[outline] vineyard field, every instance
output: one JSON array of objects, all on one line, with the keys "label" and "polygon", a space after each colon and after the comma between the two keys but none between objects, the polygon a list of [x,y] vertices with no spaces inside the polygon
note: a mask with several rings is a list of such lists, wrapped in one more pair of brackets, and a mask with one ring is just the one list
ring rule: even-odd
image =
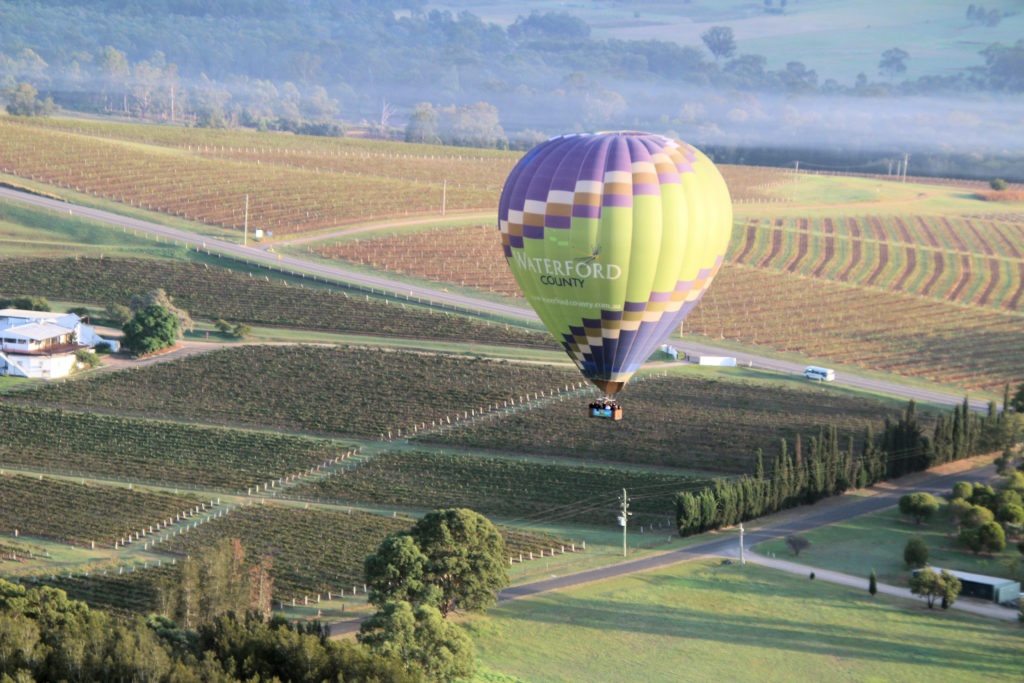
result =
[{"label": "vineyard field", "polygon": [[[171,127],[77,121],[63,122],[0,118],[0,134],[6,142],[0,149],[0,171],[114,201],[233,230],[260,229],[280,237],[388,217],[472,210],[490,210],[496,206],[503,182],[521,154],[517,153],[374,141],[261,134],[249,131],[203,131]],[[757,200],[762,189],[778,184],[785,175],[780,169],[722,167],[734,198]]]},{"label": "vineyard field", "polygon": [[1024,319],[1019,315],[952,304],[910,295],[878,291],[765,270],[734,265],[723,270],[701,302],[685,321],[682,332],[706,337],[711,341],[722,339],[763,346],[816,359],[930,380],[974,390],[1000,392],[1007,381],[1014,385],[1024,381],[1024,350],[1020,343]]},{"label": "vineyard field", "polygon": [[[521,297],[521,293],[502,254],[500,235],[495,225],[475,225],[421,231],[377,238],[372,237],[317,245],[310,249],[318,256],[340,260],[441,283],[470,287],[510,297]],[[452,244],[461,245],[453,254]]]},{"label": "vineyard field", "polygon": [[783,218],[767,221],[750,219],[738,229],[727,256],[730,262],[827,280],[831,280],[976,306],[1018,312],[1024,310],[1024,223],[980,218],[931,216],[867,216],[823,219]]},{"label": "vineyard field", "polygon": [[[738,226],[727,256],[727,262],[901,293],[914,294],[952,302],[1008,311],[1024,310],[1024,223],[963,218],[919,217],[911,221],[897,216],[835,219],[776,219],[765,224],[754,218]],[[477,225],[323,244],[312,248],[317,255],[438,282],[456,284],[513,297],[522,296],[501,254],[500,236],[492,225]],[[459,252],[452,254],[449,244],[460,244]]]},{"label": "vineyard field", "polygon": [[681,490],[710,484],[708,480],[661,472],[606,467],[537,462],[489,456],[420,451],[397,451],[383,454],[364,461],[354,469],[312,482],[298,485],[290,492],[297,496],[352,503],[359,502],[427,509],[462,506],[471,508],[489,517],[522,521],[564,521],[587,524],[602,516],[612,521],[618,507],[617,500],[622,488],[640,491],[633,499],[633,524],[665,523],[674,516],[674,495]]},{"label": "vineyard field", "polygon": [[179,574],[176,566],[171,564],[171,560],[161,560],[159,566],[134,566],[123,572],[110,568],[94,570],[85,575],[79,574],[56,573],[32,577],[21,582],[30,587],[34,583],[46,585],[65,591],[70,599],[86,602],[92,609],[103,609],[130,618],[138,615],[147,616],[158,611],[159,607],[158,587],[163,581],[172,580]]},{"label": "vineyard field", "polygon": [[[396,518],[353,511],[309,509],[268,504],[243,507],[161,544],[161,552],[172,555],[177,562],[185,555],[198,555],[222,538],[238,538],[246,550],[248,559],[254,562],[267,555],[272,558],[273,595],[275,609],[279,603],[290,606],[292,598],[301,605],[306,597],[315,602],[318,594],[325,600],[343,594],[352,597],[354,587],[363,598],[363,561],[388,534],[412,528],[414,521],[408,518]],[[123,574],[94,572],[89,577],[58,575],[53,579],[38,577],[47,583],[67,591],[71,597],[124,613],[150,613],[157,608],[157,586],[160,581],[174,578],[176,570],[169,558],[161,560],[159,567],[140,568]],[[542,533],[522,533],[507,527],[499,526],[511,554],[538,552],[569,543],[564,539]]]},{"label": "vineyard field", "polygon": [[[65,474],[90,474],[166,485],[207,486],[232,490],[244,490],[255,484],[305,471],[327,460],[343,456],[350,451],[350,447],[329,440],[253,431],[188,425],[152,420],[110,416],[5,402],[0,402],[0,432],[6,436],[0,442],[0,465],[23,467]],[[59,384],[42,387],[60,389]]]},{"label": "vineyard field", "polygon": [[196,317],[266,325],[276,325],[339,332],[519,345],[540,348],[556,348],[549,334],[404,305],[328,289],[290,285],[278,280],[252,276],[243,267],[234,272],[228,269],[178,261],[149,259],[65,258],[61,259],[0,259],[0,296],[42,296],[102,305],[117,303],[127,305],[133,294],[142,294],[156,288],[163,288],[177,305]]},{"label": "vineyard field", "polygon": [[849,436],[859,443],[868,424],[876,428],[894,411],[883,403],[861,398],[851,398],[822,387],[811,386],[799,389],[736,380],[670,376],[655,376],[630,384],[620,397],[626,415],[620,423],[586,418],[584,403],[577,401],[558,402],[535,410],[482,421],[420,437],[419,441],[547,456],[563,456],[601,462],[660,466],[703,471],[713,474],[753,474],[757,449],[763,449],[768,459],[777,451],[780,438],[817,436],[819,427],[835,423],[845,444]]},{"label": "vineyard field", "polygon": [[[233,159],[204,153],[201,149],[174,149],[51,129],[0,118],[0,134],[6,142],[0,149],[0,168],[2,172],[107,199],[195,221],[241,231],[246,220],[250,230],[261,229],[279,237],[322,230],[356,222],[394,216],[441,211],[442,199],[448,211],[489,208],[499,188],[456,183],[444,184],[443,165],[435,179],[427,181],[404,178],[399,161],[391,158],[388,175],[377,175],[372,168],[365,172],[342,171],[270,161]],[[246,215],[246,194],[250,201]]]},{"label": "vineyard field", "polygon": [[[300,508],[269,504],[244,507],[186,534],[178,535],[161,550],[181,554],[197,554],[220,538],[239,538],[253,562],[265,554],[273,557],[274,599],[283,601],[321,593],[326,600],[328,590],[338,595],[344,589],[350,596],[355,585],[362,595],[363,562],[388,534],[412,528],[414,520],[350,511]],[[540,551],[565,540],[542,534],[521,534],[499,526],[510,552]]]},{"label": "vineyard field", "polygon": [[[1024,381],[1024,353],[1018,341],[1024,317],[1008,310],[1024,292],[1024,271],[1015,274],[1009,260],[1000,261],[981,253],[956,253],[956,267],[940,269],[934,257],[929,267],[926,256],[918,257],[909,223],[893,221],[907,230],[891,228],[905,242],[861,241],[837,242],[834,232],[890,238],[890,224],[880,219],[861,224],[853,219],[831,222],[833,233],[812,232],[807,220],[796,220],[798,239],[786,241],[780,218],[772,223],[777,239],[747,237],[762,232],[757,225],[748,225],[734,237],[730,260],[681,328],[684,333],[763,346],[820,360],[958,385],[964,389],[999,391],[1007,380],[1014,384]],[[452,281],[451,273],[459,274],[454,283],[516,296],[518,289],[501,255],[497,229],[480,226],[455,229],[468,259],[461,261],[452,253],[441,264],[421,257],[448,241],[427,231],[377,239],[354,240],[320,248],[328,255],[428,279]],[[975,244],[951,228],[941,234],[936,227],[930,233],[940,245],[943,239],[959,245]],[[774,263],[806,265],[808,274],[769,267]],[[994,270],[970,263],[987,258],[1000,266]],[[952,296],[940,299],[913,293],[947,291]],[[999,226],[1008,238],[1000,248],[1010,249],[1011,224]],[[954,289],[960,298],[978,301],[969,306],[952,299]],[[964,277],[968,269],[979,277]]]},{"label": "vineyard field", "polygon": [[410,430],[415,426],[456,416],[532,392],[559,390],[580,380],[574,369],[452,357],[446,355],[335,347],[254,345],[232,347],[179,360],[60,384],[49,384],[10,394],[6,400],[39,402],[68,407],[88,407],[146,416],[183,418],[193,421],[313,432],[321,434],[349,434],[375,438],[394,429]]},{"label": "vineyard field", "polygon": [[203,503],[195,496],[174,495],[165,493],[136,491],[123,488],[83,484],[45,478],[3,474],[0,478],[0,533],[34,536],[86,545],[95,542],[96,546],[111,547],[117,540]]},{"label": "vineyard field", "polygon": [[222,538],[238,538],[246,550],[249,561],[256,561],[265,554],[273,557],[274,598],[284,600],[322,593],[325,600],[329,591],[337,594],[343,589],[350,594],[354,585],[363,583],[363,561],[389,533],[411,528],[413,521],[357,512],[351,513],[270,505],[254,505],[241,508],[191,531],[177,536],[161,546],[161,551],[181,555],[198,554]]},{"label": "vineyard field", "polygon": [[[31,125],[44,129],[108,139],[175,148],[208,155],[280,163],[293,166],[392,175],[398,173],[409,179],[474,184],[499,191],[506,177],[523,153],[519,152],[351,138],[336,138],[302,135],[276,135],[236,129],[189,128],[78,120],[52,119],[35,119]],[[719,164],[732,198],[742,201],[755,201],[763,196],[763,191],[775,188],[791,180],[792,172],[784,168]]]}]

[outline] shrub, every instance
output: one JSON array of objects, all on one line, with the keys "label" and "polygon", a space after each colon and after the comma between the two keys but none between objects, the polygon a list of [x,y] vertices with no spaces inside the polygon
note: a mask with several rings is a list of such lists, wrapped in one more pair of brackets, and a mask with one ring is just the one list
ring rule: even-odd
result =
[{"label": "shrub", "polygon": [[973,486],[972,482],[962,481],[955,484],[952,490],[952,499],[960,498],[965,500],[969,500],[973,492]]},{"label": "shrub", "polygon": [[915,536],[908,539],[904,551],[904,559],[905,563],[908,568],[917,568],[925,566],[928,561],[929,553],[924,540],[919,537]]},{"label": "shrub", "polygon": [[785,538],[785,542],[788,548],[793,552],[795,556],[799,556],[800,552],[811,545],[810,541],[801,536],[795,535],[790,535]]},{"label": "shrub", "polygon": [[964,515],[972,508],[970,503],[963,498],[958,497],[950,501],[949,507],[949,511],[956,524],[962,524]]},{"label": "shrub", "polygon": [[1001,526],[995,522],[988,522],[980,527],[977,531],[978,542],[982,550],[991,553],[1001,552],[1005,548],[1006,544],[1005,533]]},{"label": "shrub", "polygon": [[997,511],[1004,505],[1013,505],[1024,506],[1024,502],[1020,493],[1015,490],[1008,489],[999,492],[995,498],[990,509]]},{"label": "shrub", "polygon": [[7,300],[7,305],[16,309],[33,311],[48,312],[51,310],[48,300],[42,297],[30,296],[23,296]]},{"label": "shrub", "polygon": [[992,190],[1001,191],[1008,189],[1008,183],[1004,179],[998,178],[993,178],[989,184]]},{"label": "shrub", "polygon": [[992,511],[979,505],[972,505],[964,514],[962,518],[962,524],[969,529],[976,529],[987,523],[991,522],[995,519]]},{"label": "shrub", "polygon": [[1004,490],[1013,491],[1024,494],[1024,473],[1017,471],[1009,474],[1003,483]]},{"label": "shrub", "polygon": [[100,365],[100,360],[98,355],[94,352],[87,349],[78,349],[75,353],[76,360],[78,364],[92,368]]},{"label": "shrub", "polygon": [[996,495],[994,490],[991,486],[979,484],[974,486],[971,496],[968,500],[975,506],[989,507]]},{"label": "shrub", "polygon": [[138,311],[124,327],[124,344],[126,348],[139,355],[150,353],[174,344],[177,338],[179,327],[179,321],[172,311],[154,303]]},{"label": "shrub", "polygon": [[903,495],[899,502],[899,508],[902,514],[913,517],[916,523],[920,524],[930,518],[939,508],[939,503],[931,494],[924,492],[918,492]]},{"label": "shrub", "polygon": [[1005,525],[1018,526],[1024,523],[1024,507],[1016,504],[1003,504],[998,510],[996,517],[999,522]]},{"label": "shrub", "polygon": [[131,310],[125,305],[113,303],[106,306],[105,312],[108,319],[115,324],[119,326],[122,326],[130,320],[131,320],[132,314]]}]

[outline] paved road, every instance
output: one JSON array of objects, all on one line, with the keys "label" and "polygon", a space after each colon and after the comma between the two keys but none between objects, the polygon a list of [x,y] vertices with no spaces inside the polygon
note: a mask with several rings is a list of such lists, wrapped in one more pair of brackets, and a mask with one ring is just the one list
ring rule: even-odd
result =
[{"label": "paved road", "polygon": [[[481,311],[508,318],[534,322],[539,320],[533,311],[522,307],[445,291],[426,286],[401,283],[383,276],[365,273],[329,264],[324,264],[289,255],[266,252],[256,246],[243,246],[235,243],[97,209],[79,206],[6,188],[0,188],[0,197],[76,215],[177,241],[195,248],[200,248],[278,269],[315,275],[330,280],[355,284],[467,309]],[[962,402],[962,395],[910,387],[896,383],[843,373],[836,378],[836,383],[935,404],[951,406]],[[802,374],[804,365],[690,342],[678,343],[678,348],[693,355],[732,356],[742,365],[792,374]],[[975,399],[970,404],[974,410],[987,411],[987,402]]]},{"label": "paved road", "polygon": [[[948,474],[929,472],[917,473],[872,487],[876,495],[861,497],[849,495],[827,499],[815,505],[788,511],[753,522],[765,524],[747,531],[744,538],[746,553],[754,545],[768,540],[806,531],[889,508],[897,504],[901,496],[912,491],[925,491],[937,495],[948,492],[957,481],[990,482],[995,476],[994,464],[982,468]],[[614,565],[510,587],[497,594],[499,603],[589,583],[665,567],[686,561],[707,557],[739,557],[738,536],[731,535],[725,538],[717,538],[692,546]],[[339,636],[357,632],[362,619],[335,622],[330,625],[332,635]],[[815,568],[789,563],[800,569],[798,573],[807,574]],[[783,571],[793,568],[779,566]],[[859,586],[867,581],[862,577]]]},{"label": "paved road", "polygon": [[[884,380],[847,373],[837,373],[835,384],[897,396],[940,405],[951,406],[961,404],[964,396],[938,391],[892,383]],[[735,357],[739,365],[785,373],[802,375],[805,368],[804,364],[764,357],[744,352],[725,349],[695,342],[674,340],[672,344],[678,351],[688,353],[691,357],[704,356],[728,356]],[[988,412],[988,402],[981,399],[969,399],[972,410],[980,412]]]},{"label": "paved road", "polygon": [[329,264],[324,264],[284,254],[265,252],[256,246],[244,246],[218,238],[206,236],[94,208],[79,206],[6,188],[0,188],[0,197],[86,218],[180,242],[194,248],[200,248],[276,269],[311,274],[327,279],[398,293],[468,309],[475,309],[510,318],[537,321],[536,314],[519,306],[509,305],[462,295],[428,287],[397,282],[387,277],[365,273]]}]

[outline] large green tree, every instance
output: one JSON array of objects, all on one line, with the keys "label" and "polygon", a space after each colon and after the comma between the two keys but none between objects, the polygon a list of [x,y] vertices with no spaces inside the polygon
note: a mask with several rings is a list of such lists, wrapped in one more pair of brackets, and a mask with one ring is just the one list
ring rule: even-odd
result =
[{"label": "large green tree", "polygon": [[158,305],[168,310],[178,318],[179,324],[179,334],[190,331],[194,328],[194,324],[188,312],[176,306],[170,296],[161,287],[148,292],[144,295],[133,295],[130,300],[129,307],[133,314],[151,305]]},{"label": "large green tree", "polygon": [[508,585],[507,566],[507,553],[503,539],[494,526],[483,516],[469,509],[455,508],[434,511],[421,518],[410,531],[388,537],[364,563],[368,587],[372,587],[371,600],[379,605],[391,600],[408,600],[414,603],[433,604],[445,616],[454,609],[484,610],[495,602],[497,591]]},{"label": "large green tree", "polygon": [[372,604],[382,608],[387,602],[402,601],[417,603],[427,601],[440,603],[439,588],[425,582],[427,559],[409,531],[390,535],[383,540],[374,554],[366,558],[364,565],[369,591],[368,600]]},{"label": "large green tree", "polygon": [[178,336],[179,326],[179,320],[174,314],[164,307],[156,304],[151,304],[140,310],[123,326],[124,336],[124,346],[135,354],[140,355],[156,351],[174,344]]},{"label": "large green tree", "polygon": [[473,643],[461,628],[445,619],[437,608],[428,604],[413,605],[405,601],[386,602],[379,611],[363,623],[357,639],[374,653],[383,657],[401,661],[411,673],[423,673],[430,680],[446,681],[471,677],[476,669]]},{"label": "large green tree", "polygon": [[509,584],[507,570],[508,554],[502,536],[487,518],[469,509],[455,508],[434,511],[423,517],[412,529],[412,534],[427,560],[424,580],[441,589],[439,610],[445,616],[454,608],[483,611],[496,602],[496,593]]}]

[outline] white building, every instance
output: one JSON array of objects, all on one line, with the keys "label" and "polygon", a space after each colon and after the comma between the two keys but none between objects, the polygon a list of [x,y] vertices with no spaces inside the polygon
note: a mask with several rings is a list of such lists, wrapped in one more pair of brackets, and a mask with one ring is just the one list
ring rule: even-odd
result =
[{"label": "white building", "polygon": [[119,348],[119,341],[105,339],[97,335],[93,327],[84,324],[76,314],[32,311],[16,309],[0,309],[0,374],[33,378],[55,378],[67,376],[76,364],[75,351],[105,342],[115,351]]}]

